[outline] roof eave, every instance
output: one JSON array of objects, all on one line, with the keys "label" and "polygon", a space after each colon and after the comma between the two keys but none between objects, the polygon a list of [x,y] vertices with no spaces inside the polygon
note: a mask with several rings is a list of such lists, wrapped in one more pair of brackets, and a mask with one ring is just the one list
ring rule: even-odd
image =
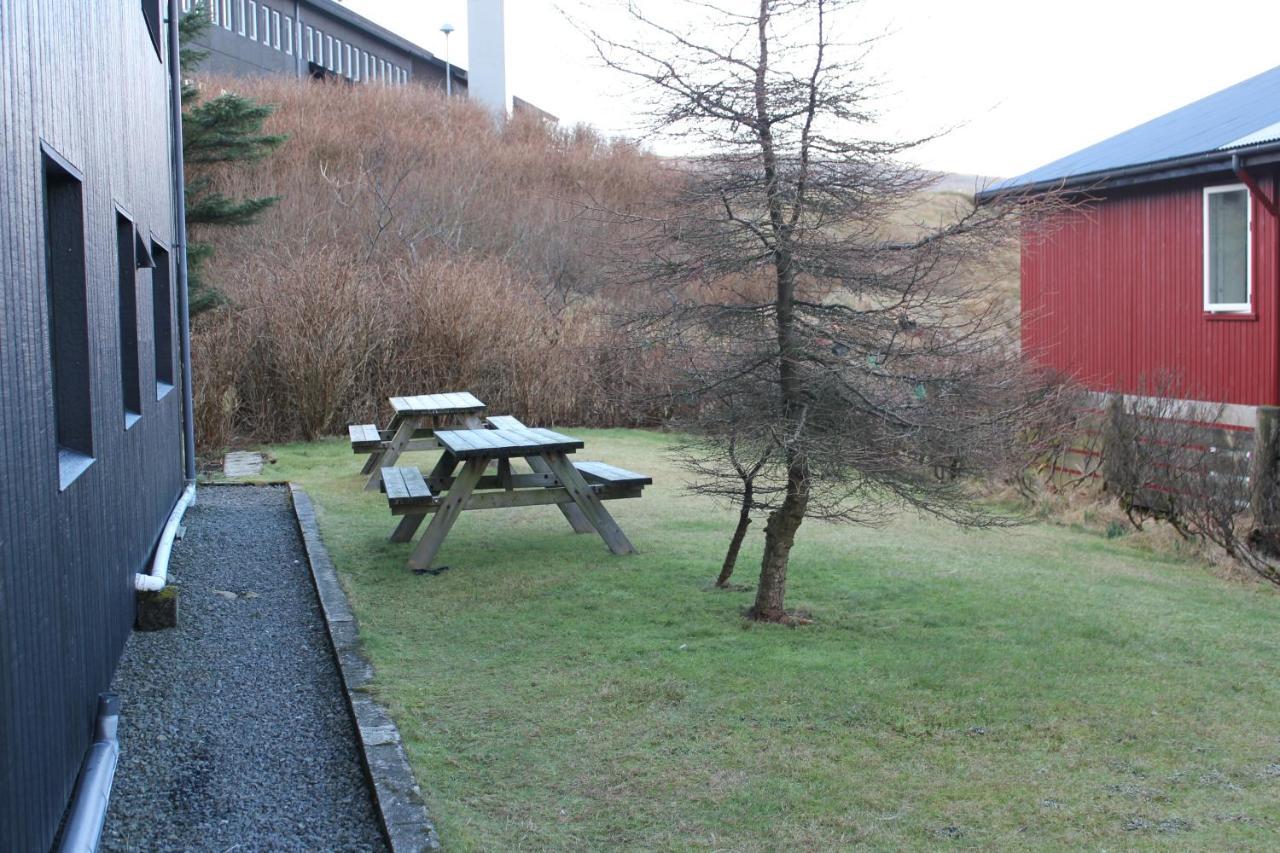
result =
[{"label": "roof eave", "polygon": [[1265,164],[1280,161],[1280,140],[1273,140],[1250,146],[1215,150],[1185,157],[1039,181],[1020,185],[993,188],[975,194],[976,204],[985,204],[998,199],[1020,198],[1058,191],[1083,192],[1157,182],[1216,172],[1231,171],[1233,158],[1239,157],[1244,166]]}]

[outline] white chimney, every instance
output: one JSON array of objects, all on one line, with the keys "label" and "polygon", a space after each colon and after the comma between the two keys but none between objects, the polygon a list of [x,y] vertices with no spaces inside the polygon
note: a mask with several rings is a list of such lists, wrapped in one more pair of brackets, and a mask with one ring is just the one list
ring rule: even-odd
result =
[{"label": "white chimney", "polygon": [[505,52],[504,0],[468,0],[468,97],[487,106],[496,114],[504,118],[509,114],[509,107],[506,83]]}]

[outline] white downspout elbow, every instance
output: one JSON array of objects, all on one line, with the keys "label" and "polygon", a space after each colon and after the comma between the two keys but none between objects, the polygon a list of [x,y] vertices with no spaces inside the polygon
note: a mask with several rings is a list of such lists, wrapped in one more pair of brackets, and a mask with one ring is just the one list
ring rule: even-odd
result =
[{"label": "white downspout elbow", "polygon": [[194,499],[197,485],[192,481],[186,487],[174,508],[162,532],[149,573],[136,573],[135,578],[135,591],[160,591],[166,586],[169,561],[173,543],[185,512]]}]

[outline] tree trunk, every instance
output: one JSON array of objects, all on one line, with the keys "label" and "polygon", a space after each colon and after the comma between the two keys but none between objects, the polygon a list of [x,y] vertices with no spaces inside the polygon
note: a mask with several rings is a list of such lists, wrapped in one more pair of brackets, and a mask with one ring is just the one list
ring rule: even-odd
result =
[{"label": "tree trunk", "polygon": [[753,501],[753,489],[751,484],[747,483],[744,487],[740,515],[720,572],[714,586],[720,588],[726,588],[734,570],[738,556],[748,528],[751,522],[751,509]]},{"label": "tree trunk", "polygon": [[766,541],[756,599],[747,616],[756,621],[785,622],[789,620],[784,604],[789,555],[807,507],[807,475],[803,463],[794,462],[789,466],[786,492],[783,503],[769,516],[766,526]]},{"label": "tree trunk", "polygon": [[802,349],[796,335],[794,314],[795,280],[792,244],[793,228],[799,213],[799,196],[790,223],[784,211],[784,200],[779,187],[778,164],[772,131],[774,120],[768,101],[769,89],[766,80],[769,67],[768,25],[772,9],[770,0],[761,0],[758,19],[759,59],[756,66],[755,93],[758,138],[765,181],[765,198],[769,216],[769,231],[773,238],[773,260],[776,279],[775,318],[779,365],[780,417],[786,436],[784,445],[787,468],[787,481],[783,503],[770,515],[766,524],[766,539],[756,600],[747,615],[755,621],[788,622],[784,604],[785,588],[790,550],[807,508],[808,492],[808,466],[794,448],[804,428],[804,401],[799,370],[799,357]]}]

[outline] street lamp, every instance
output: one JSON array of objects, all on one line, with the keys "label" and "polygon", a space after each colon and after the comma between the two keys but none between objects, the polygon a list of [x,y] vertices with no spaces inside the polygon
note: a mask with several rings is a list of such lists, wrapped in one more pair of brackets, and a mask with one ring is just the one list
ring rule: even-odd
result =
[{"label": "street lamp", "polygon": [[446,69],[446,93],[447,97],[451,97],[452,93],[452,78],[451,65],[449,57],[449,35],[454,31],[454,27],[449,23],[446,22],[440,29],[445,37]]}]

